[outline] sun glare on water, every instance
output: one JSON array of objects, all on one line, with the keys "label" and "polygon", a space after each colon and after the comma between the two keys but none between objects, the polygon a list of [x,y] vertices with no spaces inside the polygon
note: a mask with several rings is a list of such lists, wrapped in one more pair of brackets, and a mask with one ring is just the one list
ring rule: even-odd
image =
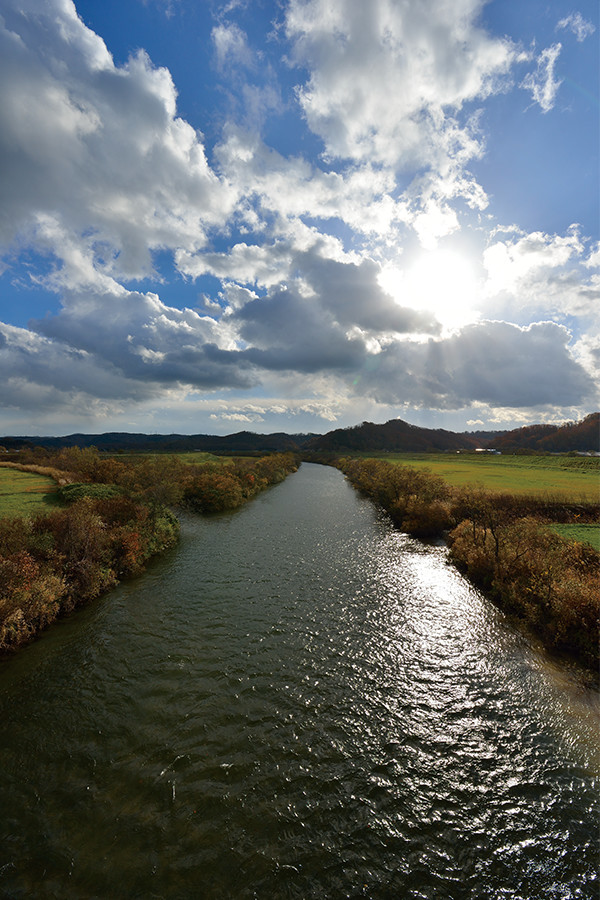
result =
[{"label": "sun glare on water", "polygon": [[479,289],[477,277],[473,266],[466,257],[450,250],[442,249],[422,254],[404,270],[392,265],[384,267],[379,278],[381,286],[401,305],[431,311],[445,329],[450,331],[477,320],[479,316],[478,305]]}]

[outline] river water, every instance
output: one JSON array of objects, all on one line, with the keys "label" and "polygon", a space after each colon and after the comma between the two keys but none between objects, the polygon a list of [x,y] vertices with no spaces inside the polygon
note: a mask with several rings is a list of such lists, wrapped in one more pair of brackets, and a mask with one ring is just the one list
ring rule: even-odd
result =
[{"label": "river water", "polygon": [[0,798],[0,896],[11,898],[261,898],[374,898],[456,900],[597,898],[600,747],[598,695],[577,672],[551,662],[447,564],[445,548],[426,546],[393,530],[387,518],[358,496],[336,470],[304,464],[298,472],[236,513],[213,518],[183,517],[181,544],[137,578],[51,628],[40,640],[0,666],[1,761]]}]

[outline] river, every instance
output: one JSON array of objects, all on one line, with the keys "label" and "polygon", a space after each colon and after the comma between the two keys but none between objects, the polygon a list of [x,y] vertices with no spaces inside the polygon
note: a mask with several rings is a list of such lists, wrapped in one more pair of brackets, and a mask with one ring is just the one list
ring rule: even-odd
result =
[{"label": "river", "polygon": [[393,530],[387,518],[355,493],[337,470],[306,464],[295,474],[236,513],[209,518],[183,516],[181,543],[145,573],[52,627],[35,643],[0,665],[1,763],[0,896],[10,898],[204,898],[330,900],[365,897],[380,900],[559,900],[597,897],[600,748],[598,695],[577,670],[553,662],[447,564],[445,547],[427,546]]}]

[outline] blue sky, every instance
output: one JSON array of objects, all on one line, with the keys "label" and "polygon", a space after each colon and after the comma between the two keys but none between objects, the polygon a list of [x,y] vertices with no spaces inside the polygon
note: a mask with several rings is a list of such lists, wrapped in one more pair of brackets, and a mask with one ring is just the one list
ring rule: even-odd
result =
[{"label": "blue sky", "polygon": [[486,429],[579,418],[599,407],[599,41],[597,2],[397,0],[125,0],[0,0],[0,434],[59,434],[115,430],[159,432],[315,431],[396,417],[431,427]]}]

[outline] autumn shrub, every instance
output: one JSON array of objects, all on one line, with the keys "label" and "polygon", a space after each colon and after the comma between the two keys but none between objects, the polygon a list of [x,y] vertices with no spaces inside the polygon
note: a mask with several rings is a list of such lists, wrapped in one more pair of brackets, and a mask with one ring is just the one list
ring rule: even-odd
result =
[{"label": "autumn shrub", "polygon": [[297,470],[298,463],[293,454],[274,454],[257,459],[251,458],[234,460],[231,465],[206,465],[199,468],[191,466],[185,481],[183,503],[192,510],[207,513],[221,512],[237,508],[257,493],[272,484],[280,483],[290,472]]},{"label": "autumn shrub", "polygon": [[60,488],[59,495],[65,502],[70,503],[86,498],[95,500],[110,499],[122,495],[123,491],[117,485],[101,483],[71,483]]},{"label": "autumn shrub", "polygon": [[59,613],[62,600],[66,592],[66,586],[63,578],[54,572],[43,553],[36,552],[46,546],[48,541],[39,542],[28,520],[14,519],[0,523],[0,650],[12,649],[29,640],[32,635],[55,619]]},{"label": "autumn shrub", "polygon": [[395,524],[404,530],[417,536],[428,537],[439,535],[453,523],[449,501],[451,494],[450,488],[442,479],[426,470],[418,470],[412,467],[395,465],[379,459],[345,459],[339,461],[339,466],[352,484],[389,513]]},{"label": "autumn shrub", "polygon": [[468,520],[461,522],[450,534],[450,556],[473,582],[482,587],[509,613],[522,619],[540,635],[548,646],[574,653],[587,665],[593,666],[598,664],[598,637],[600,610],[600,555],[593,548],[571,542],[545,528],[538,520],[528,517],[496,526],[494,533],[484,525]]},{"label": "autumn shrub", "polygon": [[30,639],[60,614],[98,596],[116,583],[119,578],[140,571],[150,557],[172,545],[177,539],[179,525],[176,517],[166,509],[154,509],[121,495],[107,496],[102,490],[99,497],[84,497],[74,501],[65,509],[31,519],[0,520],[0,652],[14,649]]},{"label": "autumn shrub", "polygon": [[402,530],[417,537],[433,537],[438,536],[448,529],[452,522],[449,504],[440,500],[434,500],[428,501],[418,496],[408,498],[401,524]]},{"label": "autumn shrub", "polygon": [[66,580],[71,607],[80,602],[94,598],[116,582],[116,576],[110,564],[110,540],[108,530],[104,522],[94,509],[93,501],[85,498],[76,502],[69,508],[44,517],[43,529],[52,536],[55,557],[60,573]]},{"label": "autumn shrub", "polygon": [[219,512],[236,508],[244,502],[244,492],[239,477],[221,467],[204,467],[187,486],[185,497],[185,503],[191,509],[202,512]]}]

